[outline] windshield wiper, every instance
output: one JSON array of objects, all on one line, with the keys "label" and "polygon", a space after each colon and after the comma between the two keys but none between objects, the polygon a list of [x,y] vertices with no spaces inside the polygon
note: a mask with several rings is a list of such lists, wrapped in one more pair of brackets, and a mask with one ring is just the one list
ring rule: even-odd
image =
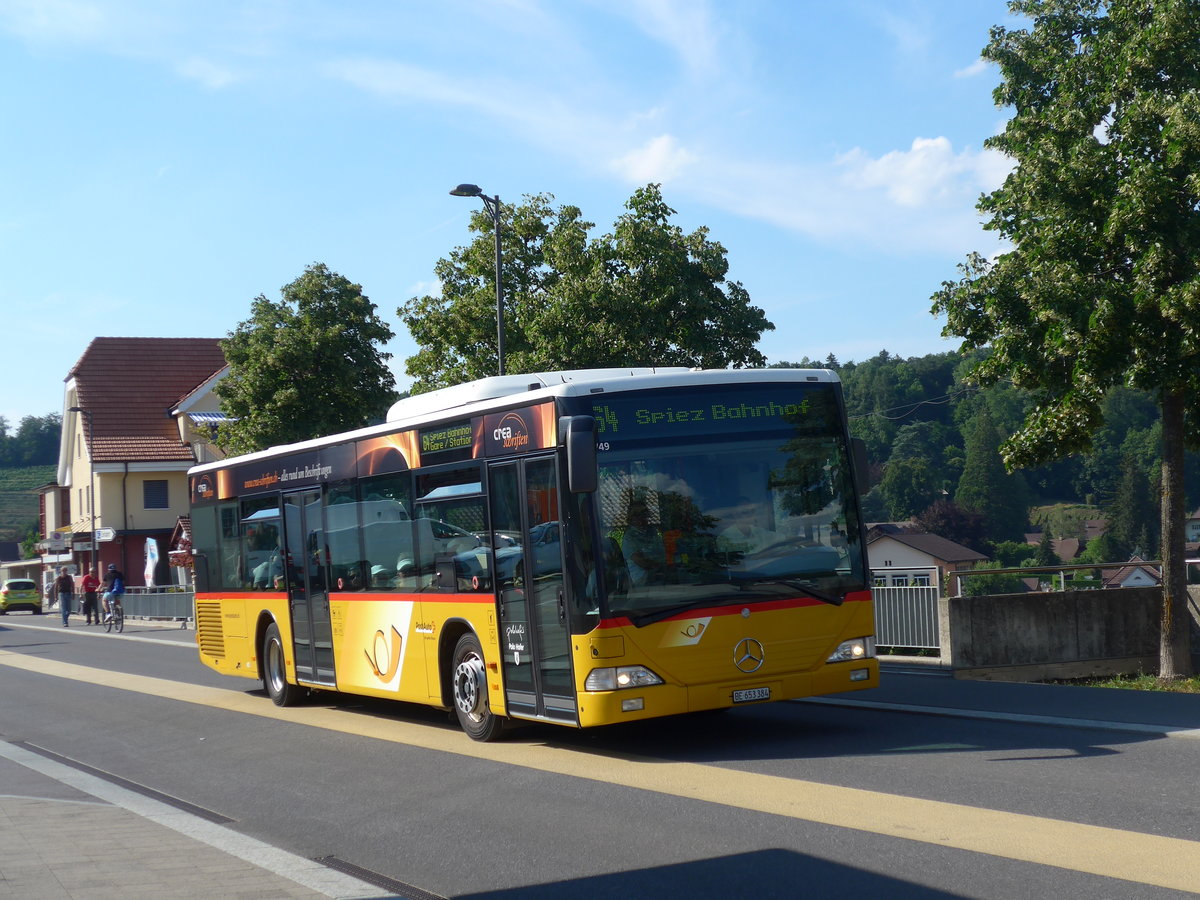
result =
[{"label": "windshield wiper", "polygon": [[664,620],[676,614],[699,606],[712,604],[712,598],[689,602],[661,608],[640,614],[627,613],[631,623],[638,628]]},{"label": "windshield wiper", "polygon": [[782,579],[775,579],[758,582],[762,586],[775,585],[803,592],[815,599],[834,606],[841,606],[844,602],[844,596],[840,597],[818,589],[809,582],[800,580]]}]

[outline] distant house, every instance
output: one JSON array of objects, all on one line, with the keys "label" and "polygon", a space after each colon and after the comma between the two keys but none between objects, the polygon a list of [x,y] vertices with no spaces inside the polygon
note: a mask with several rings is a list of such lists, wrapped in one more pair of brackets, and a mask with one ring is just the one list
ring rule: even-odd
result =
[{"label": "distant house", "polygon": [[1127,565],[1117,570],[1110,570],[1105,573],[1103,579],[1103,588],[1141,587],[1156,586],[1161,585],[1161,575],[1157,566],[1143,565],[1147,561],[1138,556],[1132,556]]},{"label": "distant house", "polygon": [[869,562],[876,585],[892,586],[940,584],[947,590],[954,589],[948,573],[973,568],[976,563],[990,559],[986,555],[941,536],[930,534],[913,534],[898,532],[868,538],[868,550]]},{"label": "distant house", "polygon": [[169,543],[181,517],[189,513],[186,471],[200,459],[218,458],[212,442],[212,424],[220,419],[219,404],[211,389],[228,370],[218,338],[140,338],[100,337],[93,339],[65,379],[63,424],[56,484],[43,488],[42,507],[45,540],[43,564],[68,564],[81,572],[94,563],[102,572],[110,562],[122,568],[130,585],[144,585],[149,574],[156,584],[170,583],[174,573],[167,564]]},{"label": "distant house", "polygon": [[[1064,563],[1069,563],[1078,557],[1083,548],[1083,542],[1077,538],[1051,538],[1051,547],[1058,559]],[[1025,542],[1035,548],[1041,545],[1043,532],[1036,531],[1025,534]]]}]

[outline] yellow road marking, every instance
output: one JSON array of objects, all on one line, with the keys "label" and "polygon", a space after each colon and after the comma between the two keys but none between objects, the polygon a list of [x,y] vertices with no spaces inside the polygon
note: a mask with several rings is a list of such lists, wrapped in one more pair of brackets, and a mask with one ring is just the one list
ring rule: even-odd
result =
[{"label": "yellow road marking", "polygon": [[317,707],[277,708],[266,698],[239,691],[211,688],[150,677],[119,673],[0,650],[0,664],[17,669],[179,701],[474,758],[818,823],[1193,893],[1200,893],[1200,842],[864,790],[696,764],[608,753],[603,773],[597,770],[594,753],[537,744],[476,744],[457,731],[407,723],[389,717]]}]

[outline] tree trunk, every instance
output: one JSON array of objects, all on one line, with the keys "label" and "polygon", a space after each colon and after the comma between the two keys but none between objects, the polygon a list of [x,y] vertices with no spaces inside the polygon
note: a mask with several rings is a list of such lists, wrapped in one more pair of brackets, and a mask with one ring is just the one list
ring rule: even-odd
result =
[{"label": "tree trunk", "polygon": [[1161,613],[1159,678],[1174,679],[1190,676],[1192,672],[1185,552],[1184,439],[1184,398],[1181,393],[1164,390],[1162,401],[1162,524],[1163,595]]}]

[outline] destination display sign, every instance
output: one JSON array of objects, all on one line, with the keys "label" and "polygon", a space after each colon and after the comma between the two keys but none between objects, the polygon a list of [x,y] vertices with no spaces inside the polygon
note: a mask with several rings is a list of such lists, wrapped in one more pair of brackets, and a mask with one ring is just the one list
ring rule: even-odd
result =
[{"label": "destination display sign", "polygon": [[704,435],[817,428],[821,430],[833,427],[837,420],[836,400],[832,384],[801,384],[741,385],[727,389],[719,386],[698,390],[640,391],[593,400],[591,411],[596,420],[596,440],[604,442],[670,437],[687,439]]},{"label": "destination display sign", "polygon": [[467,420],[420,431],[420,450],[423,455],[443,453],[472,447],[474,442],[474,428],[471,420]]}]

